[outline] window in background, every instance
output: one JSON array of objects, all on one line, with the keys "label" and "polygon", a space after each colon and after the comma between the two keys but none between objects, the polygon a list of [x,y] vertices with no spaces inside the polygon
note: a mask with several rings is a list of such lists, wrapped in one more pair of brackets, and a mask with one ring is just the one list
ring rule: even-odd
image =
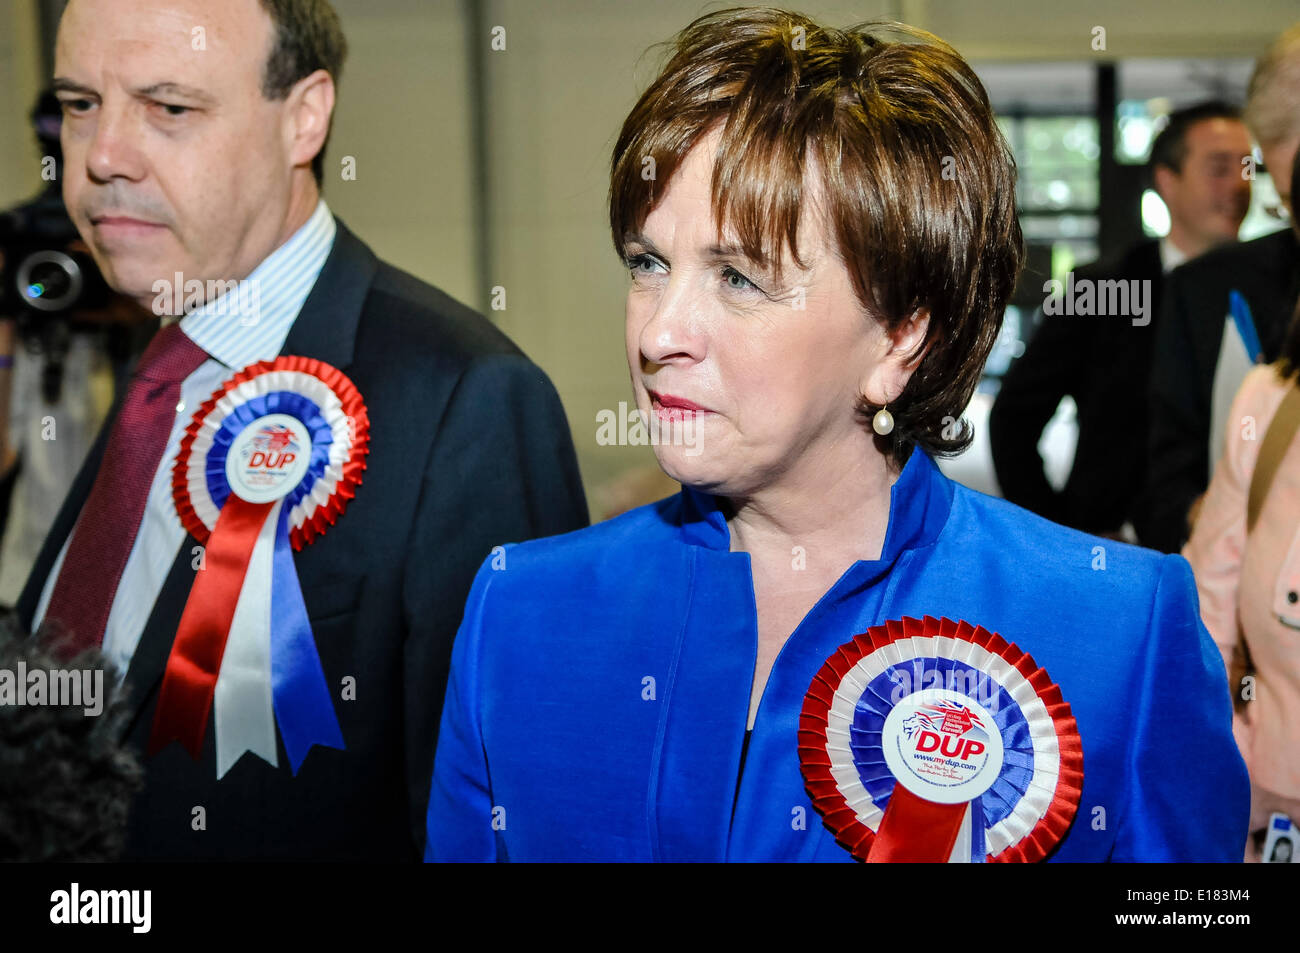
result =
[{"label": "window in background", "polygon": [[[1099,182],[1098,167],[1100,152],[1096,119],[1088,115],[1004,113],[997,120],[1016,157],[1019,172],[1017,202],[1029,258],[1026,267],[1035,288],[1050,277],[1061,281],[1074,266],[1097,258]],[[1023,350],[1032,328],[1028,326],[1033,310],[1028,301],[1018,300],[1008,308],[1001,333],[986,366],[980,390],[996,394],[997,382]]]}]

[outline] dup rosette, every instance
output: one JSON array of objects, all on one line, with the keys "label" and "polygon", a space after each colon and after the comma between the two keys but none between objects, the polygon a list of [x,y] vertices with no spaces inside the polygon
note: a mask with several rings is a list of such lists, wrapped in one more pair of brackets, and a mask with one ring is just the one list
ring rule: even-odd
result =
[{"label": "dup rosette", "polygon": [[182,526],[205,546],[165,671],[150,743],[151,754],[176,739],[197,759],[204,738],[209,712],[213,713],[218,779],[248,750],[277,765],[276,725],[295,775],[312,744],[345,747],[311,630],[292,554],[317,539],[342,516],[362,479],[370,427],[362,395],[341,371],[318,360],[289,356],[254,364],[232,376],[198,409],[186,430],[173,470],[173,497]]},{"label": "dup rosette", "polygon": [[1069,829],[1077,811],[1083,780],[1082,746],[1075,721],[1058,687],[1028,654],[982,627],[927,616],[923,619],[906,618],[874,627],[838,648],[812,680],[800,717],[799,753],[806,786],[815,807],[840,844],[862,861],[911,861],[1036,862],[1045,859]]}]

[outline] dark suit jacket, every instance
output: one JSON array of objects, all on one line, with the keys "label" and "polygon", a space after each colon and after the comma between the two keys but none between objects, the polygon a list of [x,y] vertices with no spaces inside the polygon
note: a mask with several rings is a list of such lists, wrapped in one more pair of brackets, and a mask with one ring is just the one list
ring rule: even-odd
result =
[{"label": "dark suit jacket", "polygon": [[[990,415],[989,428],[993,459],[1001,491],[1007,499],[1056,522],[1092,533],[1112,533],[1134,517],[1133,508],[1143,485],[1146,439],[1146,393],[1163,281],[1158,241],[1138,243],[1119,257],[1076,269],[1074,281],[1149,280],[1152,284],[1151,323],[1134,326],[1131,316],[1059,314],[1043,317],[1026,350],[1005,375]],[[1073,398],[1078,408],[1078,442],[1072,469],[1063,490],[1058,492],[1049,484],[1037,446],[1044,428],[1066,394]]]},{"label": "dark suit jacket", "polygon": [[1174,270],[1168,278],[1151,378],[1147,485],[1136,526],[1142,544],[1167,552],[1178,552],[1187,537],[1187,516],[1190,506],[1208,487],[1213,385],[1231,289],[1239,291],[1249,304],[1266,361],[1278,358],[1300,289],[1300,244],[1291,230],[1284,230],[1255,240],[1214,250]]},{"label": "dark suit jacket", "polygon": [[[547,377],[483,317],[415,278],[377,260],[369,248],[340,223],[335,245],[281,352],[320,359],[346,372],[367,404],[371,428],[365,480],[337,524],[295,556],[309,617],[347,749],[313,748],[294,778],[280,742],[278,769],[248,754],[217,782],[211,720],[199,762],[174,743],[146,762],[145,788],[132,805],[126,858],[269,858],[415,860],[421,856],[430,777],[451,647],[476,569],[496,544],[568,531],[586,525],[587,513],[571,439],[560,402]],[[183,545],[153,609],[127,675],[135,711],[128,742],[143,751],[149,736],[161,677],[194,576],[191,537]],[[29,626],[44,582],[89,492],[103,452],[112,414],[48,537],[17,608]],[[355,701],[340,698],[344,678],[355,678]],[[194,830],[200,806],[206,829]]]}]

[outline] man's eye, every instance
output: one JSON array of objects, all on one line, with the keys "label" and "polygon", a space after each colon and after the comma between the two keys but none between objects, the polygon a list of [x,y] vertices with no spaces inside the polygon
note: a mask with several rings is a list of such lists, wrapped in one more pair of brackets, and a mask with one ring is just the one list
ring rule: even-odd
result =
[{"label": "man's eye", "polygon": [[68,99],[59,101],[65,113],[75,113],[84,111],[92,107],[93,103],[87,99]]},{"label": "man's eye", "polygon": [[190,107],[183,106],[165,103],[157,103],[169,116],[177,117],[182,116],[191,111]]}]

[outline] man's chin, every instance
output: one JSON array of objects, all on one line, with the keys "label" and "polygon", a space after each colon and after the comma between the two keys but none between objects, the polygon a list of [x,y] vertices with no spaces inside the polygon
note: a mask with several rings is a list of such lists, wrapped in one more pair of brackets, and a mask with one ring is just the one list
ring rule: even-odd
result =
[{"label": "man's chin", "polygon": [[[156,268],[145,269],[139,268],[120,269],[100,266],[107,285],[114,291],[133,300],[142,307],[152,313],[159,315],[170,313],[172,297],[170,291],[160,296],[158,288],[158,281],[165,281],[169,290],[174,280],[174,275],[160,271]],[[168,306],[159,310],[159,301],[165,302]]]}]

